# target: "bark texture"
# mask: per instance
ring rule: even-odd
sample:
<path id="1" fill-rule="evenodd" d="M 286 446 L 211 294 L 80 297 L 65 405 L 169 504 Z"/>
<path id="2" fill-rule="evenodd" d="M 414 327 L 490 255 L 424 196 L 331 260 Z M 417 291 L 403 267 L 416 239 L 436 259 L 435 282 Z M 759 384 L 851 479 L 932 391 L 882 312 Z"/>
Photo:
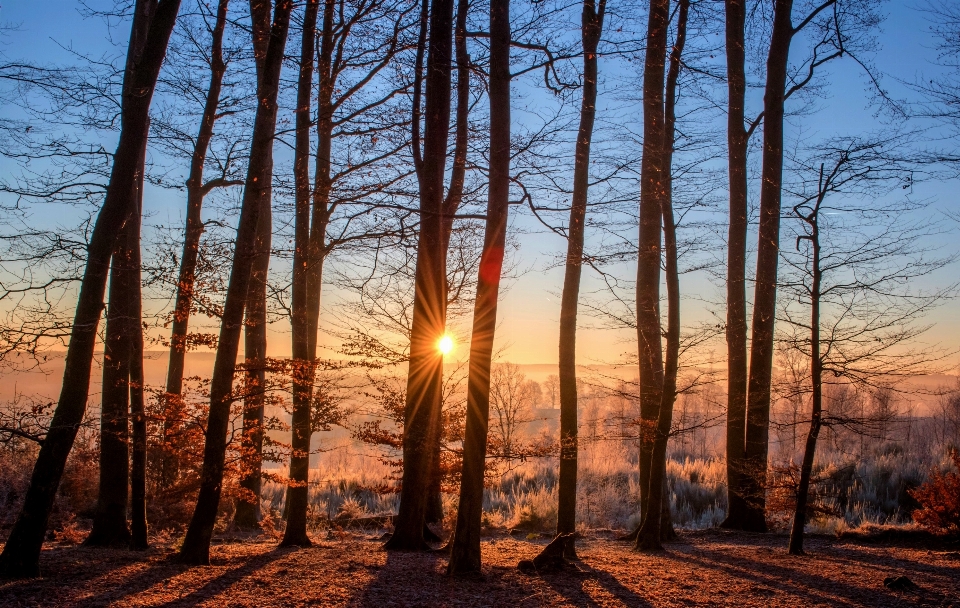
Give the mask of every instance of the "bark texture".
<path id="1" fill-rule="evenodd" d="M 728 376 L 727 391 L 726 454 L 728 513 L 721 527 L 736 529 L 742 528 L 746 510 L 746 503 L 742 495 L 741 480 L 744 468 L 747 380 L 747 347 L 746 282 L 745 278 L 747 247 L 748 215 L 747 149 L 749 137 L 745 123 L 745 95 L 746 87 L 745 64 L 745 0 L 725 0 L 725 22 L 728 98 L 728 120 L 727 127 L 729 194 L 729 215 L 727 265 L 727 307 L 726 330 Z"/>
<path id="2" fill-rule="evenodd" d="M 489 88 L 490 110 L 490 158 L 487 212 L 484 243 L 479 270 L 471 340 L 468 381 L 468 395 L 459 506 L 447 573 L 454 575 L 481 572 L 480 535 L 490 397 L 490 375 L 496 326 L 499 291 L 505 248 L 510 180 L 510 47 L 511 41 L 510 18 L 510 0 L 492 0 L 490 4 L 490 69 Z"/>
<path id="3" fill-rule="evenodd" d="M 661 540 L 674 535 L 671 524 L 666 479 L 666 455 L 676 394 L 680 341 L 680 300 L 677 240 L 672 197 L 672 165 L 675 136 L 675 105 L 682 53 L 685 45 L 689 0 L 680 0 L 677 21 L 677 35 L 671 53 L 664 94 L 664 125 L 661 156 L 664 176 L 662 183 L 660 200 L 665 253 L 665 267 L 668 313 L 663 382 L 651 463 L 651 470 L 648 486 L 648 506 L 636 542 L 639 549 L 659 549 Z"/>
<path id="4" fill-rule="evenodd" d="M 427 547 L 424 538 L 425 521 L 442 401 L 442 357 L 436 345 L 445 329 L 446 288 L 442 222 L 443 187 L 450 115 L 453 0 L 434 0 L 430 16 L 429 52 L 426 81 L 425 133 L 421 175 L 420 229 L 417 257 L 409 366 L 404 417 L 403 456 L 404 461 L 399 512 L 395 520 L 395 532 L 384 547 L 395 550 L 421 550 Z"/>
<path id="5" fill-rule="evenodd" d="M 310 546 L 311 542 L 306 532 L 310 439 L 310 417 L 315 353 L 310 350 L 311 332 L 308 309 L 308 280 L 311 245 L 310 222 L 311 200 L 309 170 L 310 146 L 311 99 L 314 64 L 314 45 L 319 4 L 317 0 L 310 0 L 306 5 L 303 24 L 297 98 L 294 170 L 295 186 L 295 240 L 292 294 L 292 331 L 293 391 L 292 446 L 294 451 L 291 457 L 290 482 L 287 491 L 287 526 L 280 546 Z M 332 1 L 327 0 L 324 19 L 324 35 L 327 36 L 327 20 L 332 18 Z"/>
<path id="6" fill-rule="evenodd" d="M 576 498 L 578 455 L 578 407 L 576 373 L 576 339 L 579 292 L 582 272 L 585 220 L 588 197 L 590 152 L 596 112 L 598 62 L 597 48 L 602 31 L 606 0 L 585 0 L 583 5 L 581 33 L 583 56 L 583 93 L 575 155 L 573 191 L 567 238 L 567 251 L 561 301 L 559 336 L 560 445 L 557 535 L 576 531 Z M 575 557 L 574 541 L 564 545 L 569 557 Z"/>
<path id="7" fill-rule="evenodd" d="M 659 294 L 661 254 L 661 203 L 665 181 L 669 179 L 664 163 L 663 144 L 665 135 L 664 116 L 664 83 L 666 59 L 667 32 L 669 23 L 669 0 L 651 0 L 648 19 L 643 82 L 643 152 L 641 164 L 641 187 L 639 217 L 639 245 L 636 295 L 641 423 L 641 448 L 640 461 L 641 511 L 644 515 L 644 522 L 658 520 L 649 516 L 654 508 L 659 516 L 659 500 L 652 500 L 661 492 L 659 483 L 654 488 L 654 456 L 663 387 L 663 366 L 660 321 Z M 636 547 L 644 549 L 659 549 L 659 533 L 654 538 L 639 533 Z"/>
<path id="8" fill-rule="evenodd" d="M 783 158 L 783 126 L 789 49 L 794 32 L 791 20 L 792 0 L 776 0 L 774 8 L 774 23 L 767 63 L 767 76 L 764 99 L 764 118 L 762 172 L 756 282 L 753 314 L 745 436 L 744 467 L 741 486 L 746 505 L 742 529 L 759 532 L 766 532 L 765 500 L 776 302 Z"/>

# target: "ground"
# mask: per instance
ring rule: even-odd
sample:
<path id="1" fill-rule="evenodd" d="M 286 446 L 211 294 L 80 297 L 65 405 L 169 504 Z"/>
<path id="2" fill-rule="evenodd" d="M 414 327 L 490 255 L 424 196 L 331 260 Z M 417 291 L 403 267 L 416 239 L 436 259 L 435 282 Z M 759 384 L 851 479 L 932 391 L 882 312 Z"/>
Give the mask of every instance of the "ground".
<path id="1" fill-rule="evenodd" d="M 579 540 L 580 561 L 561 573 L 525 576 L 514 567 L 520 559 L 532 558 L 548 540 L 498 535 L 483 541 L 484 576 L 456 581 L 444 576 L 446 560 L 442 554 L 386 553 L 374 536 L 346 535 L 319 539 L 310 549 L 277 549 L 273 538 L 214 544 L 210 566 L 190 568 L 172 562 L 173 548 L 161 546 L 142 553 L 56 545 L 44 550 L 41 560 L 43 579 L 0 583 L 0 606 L 348 606 L 532 606 L 842 606 L 960 606 L 960 552 L 942 546 L 935 549 L 884 545 L 828 538 L 810 538 L 807 543 L 808 556 L 788 556 L 785 536 L 710 531 L 685 534 L 660 554 L 640 554 L 604 533 Z M 892 591 L 884 587 L 884 578 L 904 575 L 921 587 L 917 591 Z"/>

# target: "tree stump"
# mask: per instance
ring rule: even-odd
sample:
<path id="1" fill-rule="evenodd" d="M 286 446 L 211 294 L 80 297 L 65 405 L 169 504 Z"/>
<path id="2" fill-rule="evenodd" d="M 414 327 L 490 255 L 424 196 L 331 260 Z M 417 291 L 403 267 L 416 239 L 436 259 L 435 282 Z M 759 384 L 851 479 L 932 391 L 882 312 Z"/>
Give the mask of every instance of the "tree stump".
<path id="1" fill-rule="evenodd" d="M 567 545 L 573 543 L 576 535 L 575 533 L 565 533 L 556 536 L 533 560 L 521 560 L 517 566 L 520 571 L 528 574 L 548 572 L 555 572 L 563 569 L 567 565 L 567 560 L 564 556 Z"/>

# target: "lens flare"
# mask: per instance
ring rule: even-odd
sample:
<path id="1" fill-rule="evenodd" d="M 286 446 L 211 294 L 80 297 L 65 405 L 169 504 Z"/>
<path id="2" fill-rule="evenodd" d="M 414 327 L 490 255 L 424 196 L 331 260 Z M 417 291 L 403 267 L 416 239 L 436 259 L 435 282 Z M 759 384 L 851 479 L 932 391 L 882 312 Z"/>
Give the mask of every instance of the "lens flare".
<path id="1" fill-rule="evenodd" d="M 438 342 L 437 346 L 439 351 L 444 355 L 450 354 L 454 348 L 454 341 L 452 337 L 448 335 L 444 335 Z"/>

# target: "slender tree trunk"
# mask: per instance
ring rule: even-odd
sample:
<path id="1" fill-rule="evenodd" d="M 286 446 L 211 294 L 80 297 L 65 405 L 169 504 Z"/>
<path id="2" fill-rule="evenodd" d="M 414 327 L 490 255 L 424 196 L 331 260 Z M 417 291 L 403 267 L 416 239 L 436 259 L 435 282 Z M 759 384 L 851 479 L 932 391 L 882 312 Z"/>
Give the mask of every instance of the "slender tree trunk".
<path id="1" fill-rule="evenodd" d="M 479 269 L 471 343 L 468 382 L 468 397 L 459 506 L 448 571 L 452 575 L 481 572 L 480 535 L 490 396 L 490 375 L 496 326 L 497 308 L 506 237 L 510 180 L 510 47 L 511 41 L 510 18 L 510 0 L 492 0 L 490 4 L 490 69 L 489 88 L 490 110 L 490 151 L 488 201 L 484 246 Z"/>
<path id="2" fill-rule="evenodd" d="M 126 222 L 116 251 L 112 259 L 104 348 L 101 418 L 98 500 L 92 530 L 84 544 L 88 546 L 129 546 L 130 534 L 127 520 L 129 460 L 129 423 L 128 419 L 131 346 L 130 323 L 132 316 L 131 306 L 132 277 L 130 244 L 133 239 L 130 234 L 134 221 L 132 217 Z"/>
<path id="3" fill-rule="evenodd" d="M 470 59 L 467 47 L 467 17 L 469 6 L 468 0 L 459 0 L 454 34 L 457 72 L 457 97 L 454 151 L 450 182 L 443 206 L 443 240 L 444 264 L 448 254 L 455 216 L 461 203 L 465 178 L 469 123 Z M 426 516 L 426 523 L 436 523 L 443 520 L 443 512 L 441 490 L 442 479 L 441 460 L 441 450 L 443 427 L 441 422 L 435 432 L 434 462 Z M 424 530 L 426 536 L 435 536 L 432 531 Z M 449 290 L 445 296 L 449 302 Z"/>
<path id="4" fill-rule="evenodd" d="M 638 549 L 653 550 L 660 549 L 662 538 L 673 535 L 669 509 L 669 496 L 666 491 L 666 455 L 675 399 L 679 364 L 680 330 L 680 294 L 676 230 L 672 202 L 672 164 L 675 135 L 675 107 L 677 83 L 680 73 L 682 52 L 685 44 L 689 0 L 680 0 L 677 27 L 677 37 L 670 56 L 670 68 L 667 75 L 664 105 L 664 126 L 662 144 L 663 179 L 660 199 L 665 251 L 666 284 L 668 304 L 668 319 L 666 337 L 666 355 L 661 396 L 651 466 L 648 507 L 636 541 Z"/>
<path id="5" fill-rule="evenodd" d="M 85 412 L 96 336 L 103 305 L 110 259 L 131 209 L 130 193 L 135 183 L 140 150 L 147 135 L 149 108 L 157 79 L 179 8 L 179 0 L 139 0 L 135 6 L 131 52 L 139 46 L 137 35 L 147 32 L 139 63 L 128 62 L 122 111 L 122 127 L 106 196 L 96 221 L 87 250 L 88 258 L 81 285 L 66 358 L 62 389 L 50 428 L 40 449 L 21 511 L 0 556 L 0 577 L 30 577 L 39 575 L 39 556 L 49 517 L 66 462 Z M 136 55 L 128 51 L 128 58 L 133 59 Z"/>
<path id="6" fill-rule="evenodd" d="M 792 0 L 775 0 L 774 23 L 767 65 L 767 76 L 764 100 L 764 129 L 758 253 L 752 331 L 746 424 L 744 494 L 747 504 L 743 529 L 765 533 L 767 529 L 765 518 L 765 498 L 775 317 L 783 157 L 783 120 L 789 49 L 793 33 L 791 20 Z"/>
<path id="7" fill-rule="evenodd" d="M 560 439 L 560 447 L 557 534 L 576 532 L 576 504 L 578 453 L 578 413 L 576 373 L 576 346 L 577 312 L 583 260 L 584 227 L 588 197 L 590 152 L 596 111 L 598 63 L 597 48 L 602 31 L 606 1 L 583 0 L 581 37 L 583 52 L 583 93 L 575 155 L 573 191 L 567 239 L 568 244 L 561 302 L 559 338 Z M 565 545 L 565 557 L 576 558 L 573 542 Z"/>
<path id="8" fill-rule="evenodd" d="M 744 467 L 747 379 L 746 269 L 748 217 L 747 147 L 749 136 L 745 127 L 745 0 L 726 0 L 726 44 L 728 99 L 728 122 L 727 126 L 729 193 L 729 215 L 727 265 L 727 315 L 726 330 L 728 374 L 727 389 L 726 457 L 728 512 L 722 527 L 736 529 L 743 528 L 746 506 L 740 485 Z"/>
<path id="9" fill-rule="evenodd" d="M 816 206 L 809 216 L 805 218 L 811 229 L 809 240 L 812 250 L 812 262 L 811 266 L 812 282 L 810 291 L 811 307 L 811 350 L 812 414 L 802 462 L 794 516 L 788 550 L 791 555 L 804 555 L 803 544 L 810 484 L 817 442 L 822 425 L 822 382 L 823 366 L 820 350 L 820 310 L 822 278 L 819 233 L 819 209 L 826 190 L 821 186 L 821 193 Z M 823 184 L 823 171 L 821 166 L 821 184 Z"/>
<path id="10" fill-rule="evenodd" d="M 292 366 L 293 402 L 292 446 L 294 451 L 291 456 L 290 481 L 287 491 L 287 524 L 281 546 L 310 546 L 311 542 L 306 532 L 310 439 L 310 420 L 315 353 L 310 350 L 310 329 L 308 305 L 309 264 L 311 247 L 310 220 L 311 200 L 309 168 L 310 148 L 311 104 L 317 15 L 319 8 L 319 0 L 309 0 L 305 9 L 302 37 L 297 99 L 294 170 L 295 184 L 295 239 L 292 296 Z M 329 15 L 332 20 L 333 1 L 326 0 L 324 26 Z"/>
<path id="11" fill-rule="evenodd" d="M 395 519 L 395 532 L 384 547 L 397 550 L 420 550 L 426 548 L 424 537 L 425 520 L 442 399 L 442 356 L 436 345 L 445 330 L 445 282 L 442 219 L 444 173 L 450 115 L 451 63 L 453 0 L 434 0 L 430 17 L 429 53 L 426 82 L 426 112 L 421 189 L 420 232 L 418 246 L 408 379 L 404 419 L 403 458 L 404 462 L 399 513 Z"/>
<path id="12" fill-rule="evenodd" d="M 669 0 L 651 0 L 649 12 L 643 84 L 644 135 L 641 177 L 639 244 L 636 296 L 641 414 L 641 446 L 640 465 L 641 511 L 645 522 L 654 508 L 659 516 L 659 501 L 650 501 L 661 492 L 659 483 L 654 487 L 654 452 L 663 387 L 663 367 L 659 305 L 661 205 L 664 181 L 670 178 L 664 165 L 663 143 L 665 135 L 664 116 L 664 82 L 666 58 L 667 32 L 669 24 Z M 647 541 L 639 534 L 637 541 L 638 548 Z M 659 548 L 659 531 L 653 541 Z"/>
<path id="13" fill-rule="evenodd" d="M 227 17 L 228 0 L 220 0 L 212 36 L 210 65 L 211 74 L 199 131 L 191 160 L 190 173 L 187 182 L 187 208 L 184 244 L 179 271 L 172 329 L 166 386 L 164 422 L 163 429 L 165 446 L 161 466 L 161 482 L 166 486 L 172 485 L 177 479 L 179 468 L 178 456 L 179 451 L 178 436 L 183 415 L 182 386 L 183 382 L 188 325 L 191 308 L 200 240 L 204 229 L 201 217 L 201 210 L 204 197 L 208 189 L 203 182 L 203 172 L 205 159 L 214 130 L 226 66 L 223 60 L 222 43 Z"/>
<path id="14" fill-rule="evenodd" d="M 233 379 L 247 293 L 251 282 L 252 267 L 257 247 L 258 223 L 264 200 L 269 198 L 272 168 L 271 153 L 276 126 L 279 81 L 293 0 L 276 0 L 268 50 L 265 57 L 263 75 L 258 85 L 258 101 L 248 171 L 235 246 L 234 262 L 231 270 L 210 390 L 211 396 L 209 415 L 205 438 L 204 461 L 197 504 L 179 556 L 182 562 L 194 564 L 209 564 L 209 547 L 220 499 L 225 461 L 226 439 L 233 396 Z"/>
<path id="15" fill-rule="evenodd" d="M 271 176 L 260 199 L 261 208 L 257 227 L 256 244 L 245 308 L 244 343 L 244 356 L 245 362 L 243 412 L 243 434 L 241 438 L 241 475 L 239 484 L 244 493 L 235 503 L 234 524 L 241 528 L 254 530 L 259 528 L 261 516 L 260 502 L 262 479 L 262 450 L 263 438 L 266 342 L 266 292 L 272 232 L 272 146 L 261 161 L 271 167 L 263 172 Z M 258 84 L 264 79 L 266 57 L 269 46 L 270 18 L 269 3 L 262 0 L 251 0 L 252 35 Z"/>
<path id="16" fill-rule="evenodd" d="M 148 549 L 146 506 L 147 431 L 144 392 L 144 368 L 143 359 L 144 345 L 142 315 L 141 248 L 141 235 L 146 147 L 146 140 L 140 156 L 140 167 L 135 194 L 136 206 L 128 232 L 131 270 L 130 317 L 129 322 L 130 344 L 129 382 L 130 390 L 130 412 L 132 439 L 130 478 L 131 493 L 131 531 L 130 548 L 136 550 Z"/>
<path id="17" fill-rule="evenodd" d="M 241 528 L 258 529 L 261 516 L 260 502 L 262 479 L 262 457 L 264 410 L 266 379 L 267 326 L 266 315 L 266 294 L 269 266 L 272 231 L 271 194 L 267 194 L 261 201 L 263 205 L 258 222 L 256 241 L 256 252 L 252 267 L 246 307 L 246 320 L 244 328 L 244 355 L 245 363 L 243 401 L 243 435 L 241 439 L 241 478 L 239 484 L 245 495 L 236 501 L 234 524 Z"/>

